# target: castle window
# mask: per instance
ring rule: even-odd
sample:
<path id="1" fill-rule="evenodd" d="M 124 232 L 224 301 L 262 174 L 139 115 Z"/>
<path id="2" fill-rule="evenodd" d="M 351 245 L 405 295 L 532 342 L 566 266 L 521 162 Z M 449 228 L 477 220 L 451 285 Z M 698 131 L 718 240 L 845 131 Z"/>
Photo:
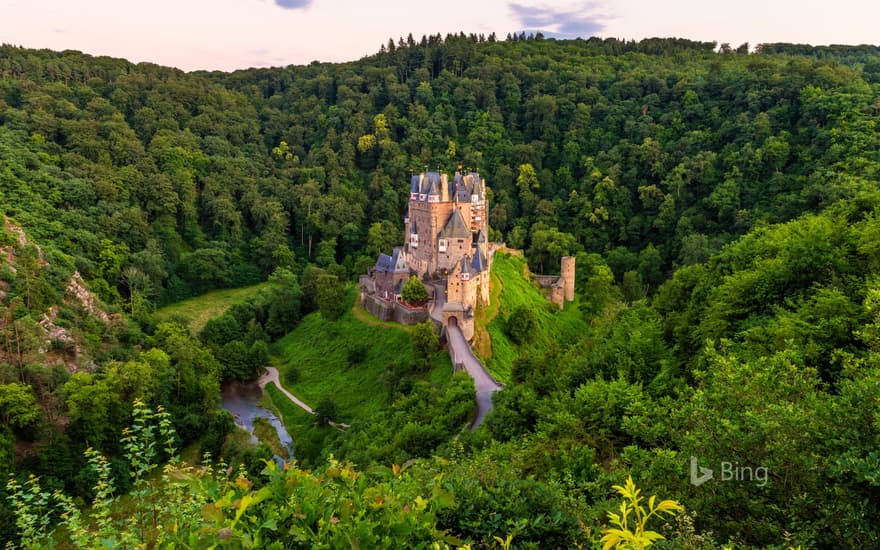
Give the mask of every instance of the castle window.
<path id="1" fill-rule="evenodd" d="M 439 239 L 438 245 L 438 249 L 440 252 L 444 252 L 447 250 L 447 246 L 448 242 L 447 239 Z"/>
<path id="2" fill-rule="evenodd" d="M 412 235 L 411 233 L 411 246 L 414 248 L 418 248 L 419 241 L 417 233 L 413 233 Z"/>

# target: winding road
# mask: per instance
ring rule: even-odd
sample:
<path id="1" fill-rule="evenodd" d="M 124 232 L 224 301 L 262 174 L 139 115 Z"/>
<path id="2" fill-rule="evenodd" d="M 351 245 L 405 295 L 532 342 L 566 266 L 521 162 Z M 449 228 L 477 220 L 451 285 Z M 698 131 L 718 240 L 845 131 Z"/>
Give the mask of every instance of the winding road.
<path id="1" fill-rule="evenodd" d="M 450 323 L 446 328 L 450 356 L 454 365 L 461 364 L 474 381 L 477 407 L 477 414 L 470 426 L 473 431 L 483 422 L 486 414 L 493 408 L 492 394 L 502 388 L 491 376 L 480 362 L 473 354 L 470 347 L 456 324 Z M 445 287 L 435 284 L 434 302 L 430 314 L 431 318 L 442 323 L 442 311 L 445 304 Z"/>
<path id="2" fill-rule="evenodd" d="M 268 366 L 264 367 L 267 372 L 261 376 L 258 381 L 259 387 L 264 391 L 267 384 L 271 382 L 287 397 L 295 404 L 304 410 L 311 414 L 315 414 L 313 409 L 283 387 L 279 380 L 279 374 L 277 369 L 273 367 Z M 329 425 L 338 428 L 350 428 L 349 424 L 340 422 L 328 421 Z"/>
<path id="3" fill-rule="evenodd" d="M 273 367 L 265 367 L 266 373 L 259 378 L 258 383 L 261 390 L 265 390 L 266 385 L 270 382 L 273 382 L 278 389 L 294 403 L 301 408 L 311 414 L 314 414 L 313 409 L 292 394 L 281 385 L 279 378 L 279 374 L 277 369 Z"/>
<path id="4" fill-rule="evenodd" d="M 502 388 L 491 376 L 480 362 L 473 354 L 471 349 L 459 328 L 455 323 L 450 323 L 446 328 L 450 357 L 454 365 L 461 364 L 474 381 L 477 407 L 477 414 L 470 426 L 471 430 L 476 429 L 483 421 L 486 415 L 493 407 L 492 394 Z M 258 382 L 261 389 L 265 389 L 266 385 L 271 382 L 287 397 L 295 404 L 310 414 L 314 414 L 314 410 L 308 405 L 285 389 L 280 382 L 278 369 L 271 367 L 265 367 L 266 372 L 260 377 Z M 445 285 L 433 285 L 435 290 L 433 304 L 429 313 L 432 319 L 442 324 L 442 313 L 445 302 Z M 331 422 L 334 427 L 348 428 L 348 424 Z"/>

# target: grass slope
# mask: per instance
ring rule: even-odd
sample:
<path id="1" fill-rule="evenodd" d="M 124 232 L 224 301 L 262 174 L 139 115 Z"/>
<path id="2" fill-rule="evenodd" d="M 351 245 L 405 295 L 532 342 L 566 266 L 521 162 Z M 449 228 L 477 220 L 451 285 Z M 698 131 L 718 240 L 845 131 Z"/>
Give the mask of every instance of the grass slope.
<path id="1" fill-rule="evenodd" d="M 156 311 L 154 317 L 158 323 L 173 318 L 181 318 L 186 320 L 188 328 L 192 334 L 197 334 L 211 318 L 222 315 L 231 306 L 242 301 L 273 283 L 264 282 L 252 286 L 210 291 L 202 295 L 168 305 Z"/>
<path id="2" fill-rule="evenodd" d="M 533 349 L 546 349 L 555 343 L 564 344 L 576 341 L 589 328 L 578 308 L 578 301 L 567 302 L 563 311 L 547 300 L 536 285 L 529 280 L 526 262 L 523 258 L 499 251 L 494 257 L 492 266 L 493 288 L 493 302 L 488 309 L 486 329 L 491 339 L 491 347 L 479 346 L 477 352 L 489 372 L 502 383 L 510 383 L 512 365 L 516 359 Z M 536 313 L 538 324 L 533 341 L 527 345 L 520 346 L 511 341 L 504 329 L 505 321 L 510 312 L 520 306 L 528 307 Z M 494 294 L 500 282 L 500 290 L 497 301 Z"/>
<path id="3" fill-rule="evenodd" d="M 275 363 L 284 382 L 286 371 L 294 367 L 299 373 L 295 384 L 283 384 L 292 393 L 313 407 L 324 397 L 331 397 L 336 403 L 340 421 L 348 423 L 366 421 L 386 408 L 388 391 L 381 380 L 387 366 L 394 364 L 406 366 L 415 364 L 417 360 L 412 346 L 409 328 L 391 323 L 380 323 L 371 318 L 362 321 L 361 313 L 350 306 L 340 320 L 328 321 L 317 312 L 305 316 L 297 327 L 274 345 Z M 451 377 L 452 367 L 447 354 L 438 352 L 433 359 L 431 372 L 427 374 L 432 381 Z M 363 356 L 358 364 L 351 364 L 348 353 L 353 349 L 360 349 Z M 351 289 L 346 296 L 349 305 L 353 304 L 355 292 Z"/>

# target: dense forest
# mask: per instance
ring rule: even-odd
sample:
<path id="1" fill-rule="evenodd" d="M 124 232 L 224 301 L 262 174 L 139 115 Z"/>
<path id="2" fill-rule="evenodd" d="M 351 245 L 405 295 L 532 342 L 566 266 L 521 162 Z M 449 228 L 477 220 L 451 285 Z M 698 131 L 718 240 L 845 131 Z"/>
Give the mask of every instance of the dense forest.
<path id="1" fill-rule="evenodd" d="M 162 544 L 197 544 L 209 531 L 229 546 L 407 546 L 430 540 L 455 546 L 570 547 L 596 545 L 628 475 L 648 492 L 677 500 L 685 511 L 656 524 L 675 547 L 766 546 L 816 548 L 880 546 L 880 47 L 761 44 L 756 51 L 677 39 L 560 41 L 514 35 L 505 40 L 460 34 L 391 40 L 376 54 L 351 63 L 197 73 L 82 54 L 0 46 L 0 254 L 0 476 L 11 476 L 0 512 L 0 538 L 40 547 L 44 532 L 63 518 L 72 544 L 137 545 L 119 533 Z M 283 348 L 275 343 L 309 314 L 331 322 L 345 313 L 346 286 L 401 240 L 409 174 L 425 169 L 475 168 L 489 181 L 491 239 L 523 250 L 532 272 L 553 273 L 562 255 L 578 256 L 577 319 L 537 307 L 504 307 L 488 332 L 509 354 L 490 362 L 509 375 L 484 428 L 458 434 L 467 416 L 467 378 L 431 386 L 421 360 L 388 366 L 388 416 L 324 438 L 321 448 L 297 458 L 316 472 L 265 466 L 268 450 L 235 442 L 233 418 L 218 407 L 221 381 L 248 378 Z M 156 319 L 155 308 L 217 288 L 243 286 L 269 280 L 261 291 L 193 334 L 177 321 Z M 768 471 L 766 482 L 729 481 L 693 487 L 687 476 L 691 456 L 717 470 L 722 462 Z M 110 479 L 144 511 L 138 536 L 119 526 Z M 192 446 L 244 469 L 186 469 L 176 449 Z M 179 527 L 165 539 L 143 526 L 160 518 Z M 161 480 L 146 462 L 172 460 Z M 60 504 L 43 514 L 56 489 Z"/>

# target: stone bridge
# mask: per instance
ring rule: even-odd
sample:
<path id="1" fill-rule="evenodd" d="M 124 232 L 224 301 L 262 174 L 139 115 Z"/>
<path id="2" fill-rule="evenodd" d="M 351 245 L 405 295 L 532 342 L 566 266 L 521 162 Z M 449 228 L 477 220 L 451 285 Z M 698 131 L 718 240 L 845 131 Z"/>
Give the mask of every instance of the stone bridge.
<path id="1" fill-rule="evenodd" d="M 492 394 L 501 389 L 501 385 L 494 380 L 477 358 L 473 354 L 467 341 L 459 328 L 456 317 L 450 317 L 448 324 L 444 327 L 448 344 L 448 349 L 454 368 L 466 370 L 474 381 L 477 407 L 477 414 L 471 425 L 472 430 L 479 426 L 483 421 L 485 416 L 492 408 Z M 445 302 L 445 287 L 440 285 L 434 285 L 434 301 L 430 315 L 435 322 L 442 325 L 442 313 Z"/>

